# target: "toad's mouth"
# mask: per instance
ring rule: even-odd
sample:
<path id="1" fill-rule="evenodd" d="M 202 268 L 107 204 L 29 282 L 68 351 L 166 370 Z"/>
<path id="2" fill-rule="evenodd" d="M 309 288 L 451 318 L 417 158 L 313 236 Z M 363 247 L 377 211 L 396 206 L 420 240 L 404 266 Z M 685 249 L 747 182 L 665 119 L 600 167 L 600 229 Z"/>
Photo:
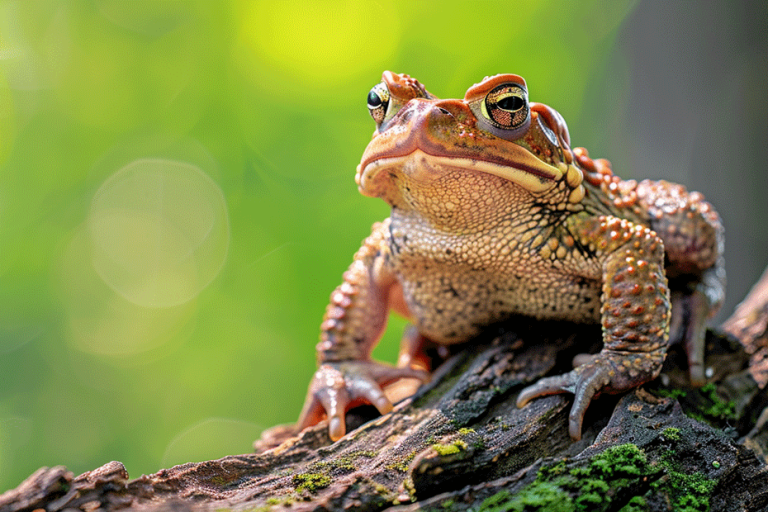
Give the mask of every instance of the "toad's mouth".
<path id="1" fill-rule="evenodd" d="M 362 194 L 370 196 L 379 196 L 383 185 L 380 178 L 383 173 L 395 171 L 403 172 L 413 179 L 419 181 L 437 178 L 448 170 L 454 171 L 458 169 L 483 173 L 499 177 L 514 183 L 531 192 L 544 192 L 552 188 L 564 176 L 564 171 L 557 167 L 546 164 L 524 149 L 520 147 L 513 160 L 498 158 L 469 158 L 461 156 L 436 156 L 419 149 L 415 149 L 406 154 L 398 155 L 383 154 L 365 158 L 357 168 L 356 181 Z"/>

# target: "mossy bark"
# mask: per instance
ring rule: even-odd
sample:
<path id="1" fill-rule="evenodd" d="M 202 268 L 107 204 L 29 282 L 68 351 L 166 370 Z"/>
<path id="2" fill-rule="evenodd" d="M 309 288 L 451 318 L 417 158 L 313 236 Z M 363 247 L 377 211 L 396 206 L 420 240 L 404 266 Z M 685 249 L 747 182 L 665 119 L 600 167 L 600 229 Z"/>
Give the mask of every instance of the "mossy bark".
<path id="1" fill-rule="evenodd" d="M 708 366 L 712 368 L 711 384 L 700 389 L 688 388 L 684 353 L 673 348 L 661 378 L 629 394 L 599 397 L 587 410 L 582 441 L 572 442 L 566 429 L 571 397 L 563 395 L 537 399 L 521 410 L 513 404 L 520 389 L 546 374 L 566 370 L 575 354 L 599 347 L 600 330 L 571 324 L 514 322 L 466 345 L 438 369 L 431 383 L 397 405 L 393 412 L 379 418 L 373 408 L 360 408 L 349 414 L 350 427 L 358 427 L 335 444 L 329 441 L 324 423 L 297 435 L 291 426 L 271 428 L 256 444 L 256 453 L 179 466 L 131 481 L 119 461 L 75 477 L 63 467 L 41 468 L 17 488 L 0 496 L 0 512 L 117 509 L 129 507 L 141 509 L 332 510 L 575 510 L 606 511 L 677 510 L 768 511 L 768 396 L 766 392 L 768 349 L 768 271 L 722 329 L 708 332 Z"/>

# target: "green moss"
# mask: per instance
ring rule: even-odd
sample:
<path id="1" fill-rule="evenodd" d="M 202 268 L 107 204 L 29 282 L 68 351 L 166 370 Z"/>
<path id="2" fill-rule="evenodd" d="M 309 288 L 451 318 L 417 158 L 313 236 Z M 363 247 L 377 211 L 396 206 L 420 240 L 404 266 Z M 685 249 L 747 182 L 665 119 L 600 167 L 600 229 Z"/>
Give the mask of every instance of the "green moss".
<path id="1" fill-rule="evenodd" d="M 619 510 L 619 512 L 644 512 L 648 511 L 648 505 L 646 501 L 643 497 L 639 496 L 633 496 L 630 500 L 626 505 Z"/>
<path id="2" fill-rule="evenodd" d="M 396 470 L 404 473 L 408 471 L 410 464 L 418 453 L 414 450 L 407 456 L 403 459 L 399 461 L 393 463 L 386 466 L 387 469 Z"/>
<path id="3" fill-rule="evenodd" d="M 484 450 L 486 447 L 485 442 L 483 438 L 479 436 L 475 436 L 476 438 L 472 443 L 472 447 L 477 450 Z M 472 434 L 476 434 L 476 431 L 474 429 L 465 427 L 458 430 L 458 434 L 462 436 L 468 436 Z"/>
<path id="4" fill-rule="evenodd" d="M 541 467 L 534 482 L 523 488 L 519 493 L 512 495 L 507 491 L 503 491 L 485 500 L 481 505 L 480 510 L 487 512 L 518 511 L 546 511 L 567 512 L 604 510 L 616 506 L 615 499 L 621 494 L 625 500 L 627 494 L 635 490 L 642 479 L 656 472 L 648 463 L 644 452 L 634 445 L 626 444 L 610 448 L 592 458 L 586 465 L 569 469 L 564 461 Z M 643 509 L 635 507 L 626 512 L 635 512 Z"/>
<path id="5" fill-rule="evenodd" d="M 359 450 L 348 453 L 348 457 L 355 458 L 362 457 L 371 459 L 376 457 L 378 454 L 378 452 L 371 450 Z"/>
<path id="6" fill-rule="evenodd" d="M 688 470 L 683 470 L 672 458 L 674 450 L 662 456 L 660 463 L 666 474 L 666 478 L 659 479 L 651 485 L 651 489 L 662 493 L 669 497 L 675 511 L 688 512 L 704 512 L 709 510 L 709 497 L 716 484 L 716 480 L 706 478 L 700 471 L 690 474 Z M 663 435 L 668 439 L 676 443 L 682 440 L 679 429 L 672 427 L 663 430 Z M 713 391 L 705 391 L 708 393 Z"/>
<path id="7" fill-rule="evenodd" d="M 467 443 L 461 440 L 456 440 L 451 443 L 447 444 L 433 444 L 432 447 L 440 456 L 445 456 L 457 454 L 461 452 L 466 450 L 468 447 Z"/>
<path id="8" fill-rule="evenodd" d="M 563 475 L 567 469 L 565 460 L 561 460 L 553 465 L 542 466 L 537 474 L 537 481 L 541 481 L 554 478 Z"/>
<path id="9" fill-rule="evenodd" d="M 680 429 L 675 427 L 670 427 L 663 430 L 662 434 L 665 438 L 671 441 L 678 441 L 681 439 L 680 434 Z"/>
<path id="10" fill-rule="evenodd" d="M 287 495 L 280 498 L 276 497 L 272 497 L 267 499 L 264 506 L 259 508 L 258 510 L 272 510 L 272 507 L 278 506 L 280 505 L 288 507 L 295 503 L 298 496 L 292 493 L 291 495 Z"/>
<path id="11" fill-rule="evenodd" d="M 374 458 L 378 453 L 374 451 L 358 450 L 349 453 L 332 460 L 315 462 L 308 466 L 306 473 L 297 474 L 293 476 L 292 482 L 297 492 L 304 490 L 314 493 L 321 489 L 329 486 L 331 482 L 331 477 L 343 473 L 348 473 L 359 469 L 355 463 L 356 459 L 363 457 L 368 458 Z"/>
<path id="12" fill-rule="evenodd" d="M 605 510 L 612 505 L 619 491 L 625 495 L 635 489 L 640 480 L 656 472 L 649 464 L 643 451 L 632 443 L 613 447 L 594 457 L 584 466 L 576 467 L 569 470 L 564 460 L 550 465 L 542 466 L 533 482 L 514 495 L 507 491 L 503 491 L 485 500 L 480 506 L 480 510 L 486 512 L 518 511 L 523 512 L 543 511 L 566 512 Z M 632 512 L 643 510 L 637 507 L 626 510 Z"/>
<path id="13" fill-rule="evenodd" d="M 342 472 L 351 472 L 357 470 L 358 468 L 355 462 L 359 457 L 374 458 L 378 453 L 374 451 L 361 451 L 355 451 L 328 461 L 322 461 L 316 462 L 309 466 L 309 470 L 312 472 L 321 472 L 328 473 L 334 470 Z"/>
<path id="14" fill-rule="evenodd" d="M 732 400 L 727 402 L 723 400 L 717 395 L 716 386 L 712 383 L 708 383 L 699 390 L 700 394 L 710 402 L 709 406 L 701 408 L 701 411 L 705 416 L 721 420 L 732 420 L 736 419 L 735 404 Z"/>
<path id="15" fill-rule="evenodd" d="M 505 490 L 483 501 L 479 510 L 486 512 L 521 511 L 527 512 L 542 511 L 593 512 L 616 509 L 621 505 L 620 512 L 645 512 L 649 510 L 647 498 L 658 493 L 677 512 L 703 512 L 709 510 L 709 498 L 716 482 L 707 478 L 699 472 L 689 476 L 664 456 L 659 463 L 650 463 L 644 451 L 633 444 L 625 444 L 610 448 L 575 467 L 564 460 L 540 467 L 535 480 L 514 495 Z M 681 438 L 679 429 L 669 428 L 663 432 L 667 439 L 677 442 Z M 653 481 L 650 485 L 642 482 Z"/>
<path id="16" fill-rule="evenodd" d="M 585 467 L 575 468 L 570 471 L 570 475 L 581 477 L 601 477 L 605 478 L 626 477 L 638 477 L 648 474 L 648 466 L 645 454 L 642 450 L 635 445 L 630 443 L 609 448 L 592 459 L 589 465 Z"/>
<path id="17" fill-rule="evenodd" d="M 697 390 L 693 390 L 688 393 L 679 389 L 673 389 L 659 388 L 652 390 L 655 394 L 663 397 L 678 398 L 687 398 L 680 402 L 687 416 L 688 416 L 700 422 L 710 424 L 714 426 L 719 426 L 725 421 L 731 421 L 737 419 L 735 402 L 723 400 L 717 393 L 717 389 L 715 383 L 708 383 Z"/>
<path id="18" fill-rule="evenodd" d="M 385 467 L 388 469 L 391 469 L 399 471 L 404 473 L 408 471 L 410 461 L 406 462 L 405 461 L 401 461 L 399 462 L 393 463 Z"/>
<path id="19" fill-rule="evenodd" d="M 393 495 L 393 493 L 390 489 L 383 485 L 377 482 L 373 481 L 372 480 L 372 485 L 376 493 L 381 496 L 388 497 L 392 495 Z"/>
<path id="20" fill-rule="evenodd" d="M 717 481 L 706 478 L 700 471 L 690 475 L 667 464 L 667 478 L 653 483 L 651 487 L 664 493 L 671 497 L 674 511 L 682 512 L 704 512 L 709 510 L 709 498 Z"/>
<path id="21" fill-rule="evenodd" d="M 347 460 L 336 459 L 331 461 L 320 461 L 312 464 L 307 468 L 312 472 L 319 472 L 328 473 L 335 469 L 344 472 L 350 472 L 356 470 L 356 466 Z"/>
<path id="22" fill-rule="evenodd" d="M 297 492 L 300 492 L 306 490 L 311 493 L 315 493 L 319 490 L 329 486 L 331 482 L 331 478 L 323 474 L 315 473 L 303 473 L 301 474 L 294 475 L 293 480 L 293 484 Z"/>
<path id="23" fill-rule="evenodd" d="M 402 483 L 403 490 L 405 489 L 409 496 L 411 502 L 415 503 L 417 501 L 416 492 L 413 481 L 411 476 L 407 476 Z"/>
<path id="24" fill-rule="evenodd" d="M 560 512 L 571 512 L 577 510 L 570 496 L 555 484 L 545 483 L 527 486 L 517 494 L 513 496 L 508 491 L 504 490 L 484 500 L 479 507 L 478 512 L 524 512 L 535 511 Z"/>
<path id="25" fill-rule="evenodd" d="M 654 394 L 666 398 L 671 398 L 675 399 L 683 397 L 683 398 L 687 396 L 686 390 L 678 389 L 658 388 L 653 390 Z"/>

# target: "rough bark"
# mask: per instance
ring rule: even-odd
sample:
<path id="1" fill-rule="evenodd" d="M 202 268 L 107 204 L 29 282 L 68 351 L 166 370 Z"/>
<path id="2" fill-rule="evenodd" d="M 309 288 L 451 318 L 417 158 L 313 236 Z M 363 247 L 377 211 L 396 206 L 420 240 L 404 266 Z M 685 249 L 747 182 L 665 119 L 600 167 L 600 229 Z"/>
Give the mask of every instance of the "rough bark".
<path id="1" fill-rule="evenodd" d="M 708 385 L 700 389 L 688 388 L 683 353 L 672 348 L 661 379 L 624 396 L 603 396 L 593 402 L 586 416 L 582 441 L 571 442 L 567 430 L 570 396 L 554 396 L 536 400 L 521 410 L 513 405 L 522 387 L 546 374 L 567 370 L 574 355 L 596 347 L 600 329 L 565 324 L 514 322 L 504 331 L 495 330 L 472 342 L 440 366 L 431 383 L 398 404 L 393 412 L 379 418 L 372 408 L 358 408 L 350 414 L 351 427 L 360 426 L 337 443 L 330 444 L 324 423 L 296 435 L 291 425 L 269 430 L 255 443 L 256 453 L 178 466 L 130 481 L 123 465 L 116 461 L 74 478 L 64 467 L 41 468 L 15 489 L 0 495 L 0 512 L 116 509 L 184 509 L 369 510 L 602 510 L 609 511 L 674 510 L 768 511 L 768 393 L 768 270 L 720 331 L 709 331 L 707 364 L 713 371 Z"/>
<path id="2" fill-rule="evenodd" d="M 749 365 L 751 374 L 762 389 L 768 382 L 768 267 L 746 298 L 737 308 L 735 312 L 723 325 L 723 330 L 740 340 L 750 357 Z"/>

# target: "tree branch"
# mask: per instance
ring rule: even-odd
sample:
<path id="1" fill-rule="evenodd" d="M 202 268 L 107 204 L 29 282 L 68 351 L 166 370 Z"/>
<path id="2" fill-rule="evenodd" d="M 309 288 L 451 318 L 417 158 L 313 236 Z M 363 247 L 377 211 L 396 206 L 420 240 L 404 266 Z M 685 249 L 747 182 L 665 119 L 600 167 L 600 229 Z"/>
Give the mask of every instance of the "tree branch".
<path id="1" fill-rule="evenodd" d="M 575 354 L 600 347 L 600 328 L 522 320 L 510 323 L 515 330 L 493 331 L 467 345 L 438 369 L 432 381 L 381 418 L 372 407 L 357 408 L 349 417 L 351 432 L 335 444 L 329 441 L 324 423 L 297 434 L 291 425 L 269 429 L 256 444 L 257 453 L 182 465 L 131 481 L 119 461 L 75 477 L 63 467 L 41 468 L 15 489 L 0 495 L 0 512 L 117 509 L 268 508 L 299 510 L 464 510 L 485 504 L 487 508 L 545 510 L 548 503 L 597 510 L 672 510 L 690 506 L 692 510 L 765 510 L 768 505 L 768 472 L 763 454 L 768 453 L 768 417 L 766 331 L 768 315 L 768 270 L 724 326 L 725 332 L 709 331 L 707 342 L 713 384 L 698 390 L 688 387 L 683 353 L 672 347 L 661 379 L 623 396 L 603 396 L 592 403 L 585 419 L 582 441 L 572 443 L 566 430 L 571 397 L 560 395 L 536 400 L 521 410 L 514 405 L 519 390 L 546 374 L 567 370 Z"/>

